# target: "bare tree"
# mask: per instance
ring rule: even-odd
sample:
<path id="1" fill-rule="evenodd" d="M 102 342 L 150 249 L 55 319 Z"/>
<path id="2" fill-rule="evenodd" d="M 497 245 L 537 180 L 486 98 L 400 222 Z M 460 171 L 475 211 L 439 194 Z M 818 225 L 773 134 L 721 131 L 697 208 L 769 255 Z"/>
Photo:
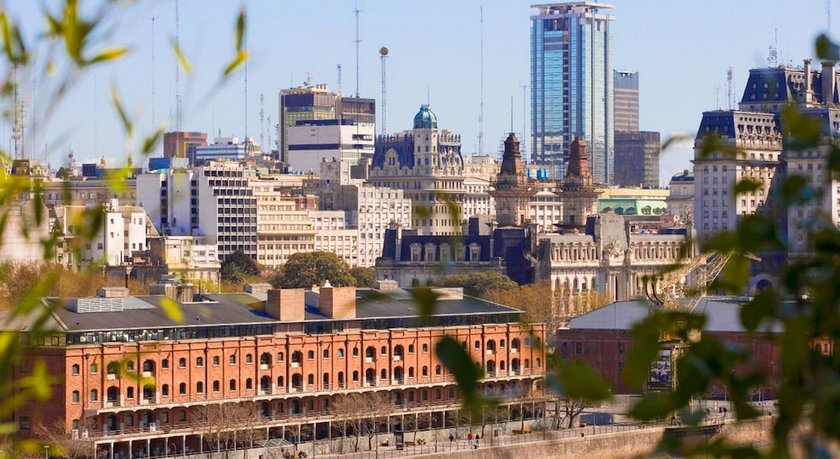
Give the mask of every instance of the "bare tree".
<path id="1" fill-rule="evenodd" d="M 203 425 L 202 432 L 204 436 L 219 452 L 223 449 L 228 450 L 240 443 L 251 448 L 254 442 L 264 438 L 264 432 L 256 427 L 260 415 L 254 403 L 226 403 L 207 405 L 198 409 L 198 419 Z"/>
<path id="2" fill-rule="evenodd" d="M 52 455 L 72 459 L 80 458 L 95 457 L 95 444 L 91 439 L 82 437 L 78 431 L 70 433 L 66 432 L 66 424 L 64 419 L 58 419 L 50 424 L 42 424 L 34 426 L 34 432 L 36 437 L 52 448 Z"/>
<path id="3" fill-rule="evenodd" d="M 555 407 L 555 417 L 562 413 L 562 417 L 556 420 L 557 425 L 561 428 L 565 427 L 570 429 L 574 427 L 574 421 L 583 411 L 588 406 L 584 401 L 571 399 L 560 397 L 554 402 L 560 405 Z"/>

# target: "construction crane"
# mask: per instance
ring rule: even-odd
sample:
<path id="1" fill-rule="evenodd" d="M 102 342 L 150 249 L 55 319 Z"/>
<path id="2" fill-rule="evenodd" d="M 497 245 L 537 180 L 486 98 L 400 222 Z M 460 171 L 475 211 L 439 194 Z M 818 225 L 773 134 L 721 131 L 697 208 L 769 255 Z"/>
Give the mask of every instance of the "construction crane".
<path id="1" fill-rule="evenodd" d="M 665 273 L 660 277 L 654 279 L 645 285 L 646 296 L 652 301 L 667 310 L 691 311 L 706 294 L 706 290 L 723 269 L 732 256 L 733 252 L 711 252 L 702 254 L 691 259 L 679 268 Z"/>

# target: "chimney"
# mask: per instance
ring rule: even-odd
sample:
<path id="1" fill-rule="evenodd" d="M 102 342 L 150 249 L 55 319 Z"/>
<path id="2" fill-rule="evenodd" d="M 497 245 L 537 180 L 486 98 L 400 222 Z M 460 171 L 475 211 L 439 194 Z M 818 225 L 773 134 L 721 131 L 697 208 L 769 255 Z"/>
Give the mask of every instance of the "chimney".
<path id="1" fill-rule="evenodd" d="M 822 102 L 826 105 L 833 105 L 834 103 L 835 79 L 834 62 L 828 61 L 823 61 L 822 64 L 821 80 L 822 84 Z"/>
<path id="2" fill-rule="evenodd" d="M 811 87 L 812 87 L 811 62 L 811 59 L 804 59 L 804 69 L 805 83 L 804 102 L 807 104 L 812 102 L 812 97 L 813 95 Z"/>
<path id="3" fill-rule="evenodd" d="M 100 298 L 125 298 L 129 296 L 129 289 L 124 287 L 103 287 L 98 289 L 96 296 Z"/>
<path id="4" fill-rule="evenodd" d="M 356 317 L 356 291 L 355 287 L 332 287 L 328 281 L 320 288 L 319 299 L 319 309 L 322 314 L 330 318 L 337 319 L 350 319 Z"/>
<path id="5" fill-rule="evenodd" d="M 265 311 L 269 316 L 282 321 L 303 321 L 305 317 L 305 296 L 304 289 L 272 289 L 267 291 L 267 299 L 265 303 Z"/>

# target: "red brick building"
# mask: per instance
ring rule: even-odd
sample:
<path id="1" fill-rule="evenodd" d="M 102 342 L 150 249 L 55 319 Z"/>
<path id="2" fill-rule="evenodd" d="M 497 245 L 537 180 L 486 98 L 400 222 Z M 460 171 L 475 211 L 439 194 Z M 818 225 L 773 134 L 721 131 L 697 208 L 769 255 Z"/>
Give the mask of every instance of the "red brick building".
<path id="1" fill-rule="evenodd" d="M 246 402 L 259 414 L 252 427 L 261 430 L 264 438 L 299 439 L 303 428 L 319 439 L 337 436 L 330 408 L 336 396 L 346 393 L 386 392 L 394 406 L 385 424 L 394 426 L 419 413 L 431 428 L 452 425 L 461 402 L 454 378 L 435 355 L 435 345 L 444 334 L 457 338 L 486 372 L 483 391 L 520 394 L 520 400 L 506 399 L 502 404 L 539 400 L 545 368 L 544 349 L 533 341 L 544 337 L 543 327 L 536 324 L 531 332 L 521 322 L 518 310 L 448 291 L 440 300 L 433 316 L 422 320 L 409 293 L 403 290 L 360 290 L 324 286 L 317 292 L 298 290 L 273 290 L 250 293 L 204 295 L 199 302 L 181 302 L 184 322 L 175 324 L 164 311 L 165 296 L 128 297 L 113 289 L 95 298 L 45 301 L 45 306 L 56 306 L 48 326 L 53 331 L 34 345 L 32 357 L 44 360 L 57 380 L 49 403 L 28 405 L 12 414 L 26 436 L 35 425 L 62 418 L 70 434 L 93 440 L 100 453 L 115 457 L 149 456 L 215 449 L 207 437 L 206 406 Z M 15 378 L 25 377 L 32 367 L 22 364 Z"/>
<path id="2" fill-rule="evenodd" d="M 634 324 L 644 319 L 651 311 L 649 304 L 640 300 L 614 303 L 571 320 L 569 328 L 559 330 L 557 334 L 558 351 L 563 359 L 586 361 L 611 384 L 615 393 L 631 393 L 639 390 L 627 388 L 620 376 L 627 361 L 627 355 L 633 344 L 629 331 Z M 759 369 L 770 375 L 771 383 L 779 371 L 779 349 L 775 342 L 779 328 L 774 326 L 767 326 L 752 334 L 745 332 L 740 323 L 739 312 L 744 300 L 740 298 L 709 297 L 701 299 L 694 311 L 707 315 L 706 329 L 702 333 L 715 337 L 723 342 L 736 345 L 746 350 L 750 356 L 749 361 L 738 370 Z M 774 385 L 770 384 L 761 395 L 772 396 L 775 392 Z"/>

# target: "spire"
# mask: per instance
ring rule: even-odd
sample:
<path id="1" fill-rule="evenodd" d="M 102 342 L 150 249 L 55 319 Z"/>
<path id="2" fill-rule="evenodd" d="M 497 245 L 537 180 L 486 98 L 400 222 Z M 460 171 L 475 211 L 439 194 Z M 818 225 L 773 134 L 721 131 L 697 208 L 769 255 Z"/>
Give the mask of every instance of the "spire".
<path id="1" fill-rule="evenodd" d="M 567 179 L 573 176 L 581 178 L 589 178 L 591 177 L 588 164 L 588 159 L 586 155 L 586 144 L 580 137 L 576 137 L 570 146 L 570 152 L 569 163 L 566 174 Z"/>
<path id="2" fill-rule="evenodd" d="M 522 168 L 518 166 L 521 161 L 520 147 L 519 149 L 520 141 L 512 131 L 504 142 L 504 150 L 500 172 L 502 173 L 515 174 Z"/>

